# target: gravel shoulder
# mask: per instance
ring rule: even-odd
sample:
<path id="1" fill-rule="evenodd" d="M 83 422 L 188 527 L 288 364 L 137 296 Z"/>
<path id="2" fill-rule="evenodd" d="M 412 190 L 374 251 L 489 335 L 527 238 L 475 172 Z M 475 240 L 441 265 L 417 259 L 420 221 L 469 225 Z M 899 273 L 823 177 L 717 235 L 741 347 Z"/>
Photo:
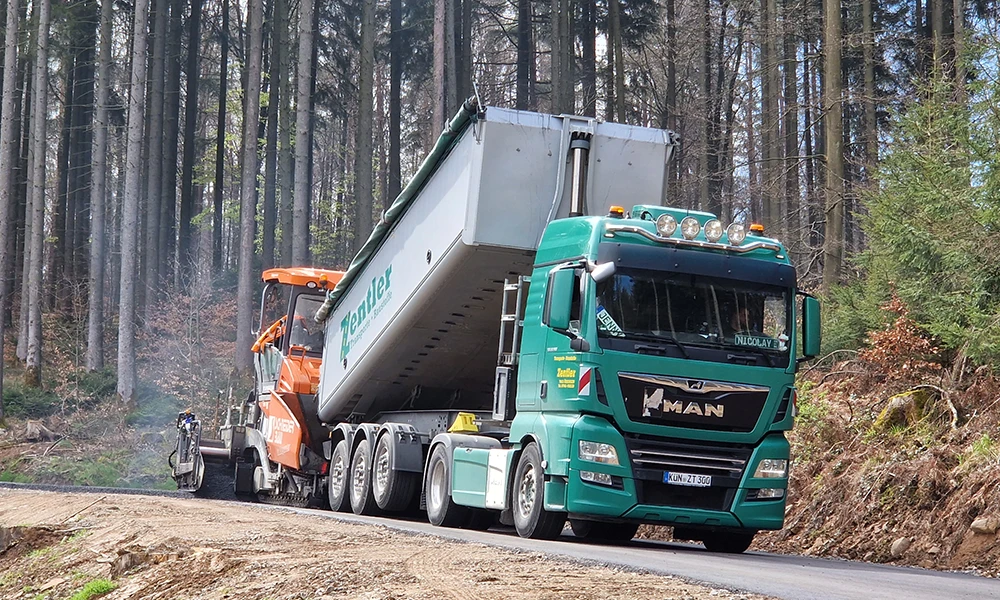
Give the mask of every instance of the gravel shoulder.
<path id="1" fill-rule="evenodd" d="M 710 598 L 760 600 L 760 596 L 692 584 L 676 578 L 580 564 L 534 552 L 518 552 L 412 534 L 381 527 L 274 510 L 251 504 L 181 498 L 47 492 L 0 489 L 0 598 L 40 600 L 66 598 L 96 579 L 109 579 L 118 587 L 103 598 L 284 600 L 306 598 L 448 598 L 466 600 L 482 598 L 687 599 Z"/>

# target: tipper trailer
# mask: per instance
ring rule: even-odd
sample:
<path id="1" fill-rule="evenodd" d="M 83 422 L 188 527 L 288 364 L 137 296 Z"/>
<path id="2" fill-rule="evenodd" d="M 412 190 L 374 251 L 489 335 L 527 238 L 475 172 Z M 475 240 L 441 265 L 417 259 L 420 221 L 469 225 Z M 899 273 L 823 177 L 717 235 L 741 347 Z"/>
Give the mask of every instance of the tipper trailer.
<path id="1" fill-rule="evenodd" d="M 784 435 L 794 421 L 796 357 L 814 357 L 819 347 L 819 303 L 797 290 L 795 272 L 783 245 L 737 223 L 725 228 L 713 214 L 666 207 L 666 170 L 677 141 L 671 132 L 570 116 L 553 116 L 496 108 L 482 110 L 470 100 L 450 123 L 416 175 L 389 210 L 315 316 L 326 328 L 314 416 L 329 432 L 311 485 L 255 449 L 245 455 L 256 474 L 242 491 L 284 497 L 324 497 L 331 508 L 364 514 L 405 510 L 418 502 L 436 526 L 487 527 L 500 518 L 526 537 L 550 538 L 559 534 L 568 518 L 576 535 L 607 539 L 631 539 L 640 523 L 674 525 L 675 537 L 700 540 L 711 550 L 744 551 L 758 530 L 782 527 L 790 450 Z"/>

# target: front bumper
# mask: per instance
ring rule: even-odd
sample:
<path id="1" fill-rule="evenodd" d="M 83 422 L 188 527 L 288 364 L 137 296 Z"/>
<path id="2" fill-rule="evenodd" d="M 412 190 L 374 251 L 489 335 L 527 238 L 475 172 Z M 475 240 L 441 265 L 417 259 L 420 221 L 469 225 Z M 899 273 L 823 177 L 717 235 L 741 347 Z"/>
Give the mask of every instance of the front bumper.
<path id="1" fill-rule="evenodd" d="M 598 417 L 584 416 L 574 426 L 570 466 L 566 484 L 565 509 L 572 515 L 602 519 L 638 521 L 657 524 L 755 529 L 780 529 L 783 525 L 785 498 L 760 500 L 752 498 L 760 488 L 787 488 L 787 478 L 752 478 L 756 465 L 764 458 L 788 459 L 789 445 L 780 432 L 767 435 L 757 446 L 642 439 L 627 439 L 607 421 Z M 580 460 L 575 453 L 580 439 L 615 445 L 620 465 L 597 464 Z M 664 473 L 669 470 L 712 475 L 712 485 L 708 487 L 690 487 L 663 483 Z M 612 485 L 601 485 L 581 479 L 581 471 L 605 473 L 612 477 Z"/>

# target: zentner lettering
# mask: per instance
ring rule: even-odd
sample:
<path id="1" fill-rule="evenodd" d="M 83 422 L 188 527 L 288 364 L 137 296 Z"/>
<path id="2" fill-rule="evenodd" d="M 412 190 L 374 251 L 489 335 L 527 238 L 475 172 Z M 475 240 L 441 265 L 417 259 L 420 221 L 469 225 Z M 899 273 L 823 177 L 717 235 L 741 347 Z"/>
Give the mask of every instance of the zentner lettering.
<path id="1" fill-rule="evenodd" d="M 392 270 L 392 265 L 388 265 L 383 275 L 372 279 L 364 298 L 355 310 L 349 312 L 343 319 L 341 323 L 342 342 L 341 353 L 341 361 L 346 358 L 351 349 L 350 336 L 363 329 L 366 321 L 378 312 L 376 308 L 379 302 L 385 298 L 390 288 L 390 278 Z"/>

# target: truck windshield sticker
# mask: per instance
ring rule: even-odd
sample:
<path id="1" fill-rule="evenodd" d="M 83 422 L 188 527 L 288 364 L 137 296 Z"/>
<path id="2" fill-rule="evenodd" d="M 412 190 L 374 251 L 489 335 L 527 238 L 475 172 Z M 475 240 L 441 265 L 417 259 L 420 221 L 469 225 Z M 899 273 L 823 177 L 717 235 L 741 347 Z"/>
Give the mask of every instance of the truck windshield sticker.
<path id="1" fill-rule="evenodd" d="M 738 345 L 770 350 L 784 350 L 784 345 L 779 340 L 765 336 L 761 336 L 748 334 L 736 334 L 734 337 L 735 344 Z"/>
<path id="2" fill-rule="evenodd" d="M 625 333 L 610 314 L 603 306 L 599 306 L 596 313 L 598 322 L 598 328 L 603 331 L 615 337 L 625 337 Z"/>
<path id="3" fill-rule="evenodd" d="M 391 297 L 390 280 L 392 269 L 391 263 L 382 276 L 372 278 L 371 282 L 364 298 L 355 310 L 350 311 L 344 318 L 341 323 L 342 346 L 340 356 L 341 361 L 344 361 L 354 345 L 366 331 L 375 317 L 383 310 Z"/>

